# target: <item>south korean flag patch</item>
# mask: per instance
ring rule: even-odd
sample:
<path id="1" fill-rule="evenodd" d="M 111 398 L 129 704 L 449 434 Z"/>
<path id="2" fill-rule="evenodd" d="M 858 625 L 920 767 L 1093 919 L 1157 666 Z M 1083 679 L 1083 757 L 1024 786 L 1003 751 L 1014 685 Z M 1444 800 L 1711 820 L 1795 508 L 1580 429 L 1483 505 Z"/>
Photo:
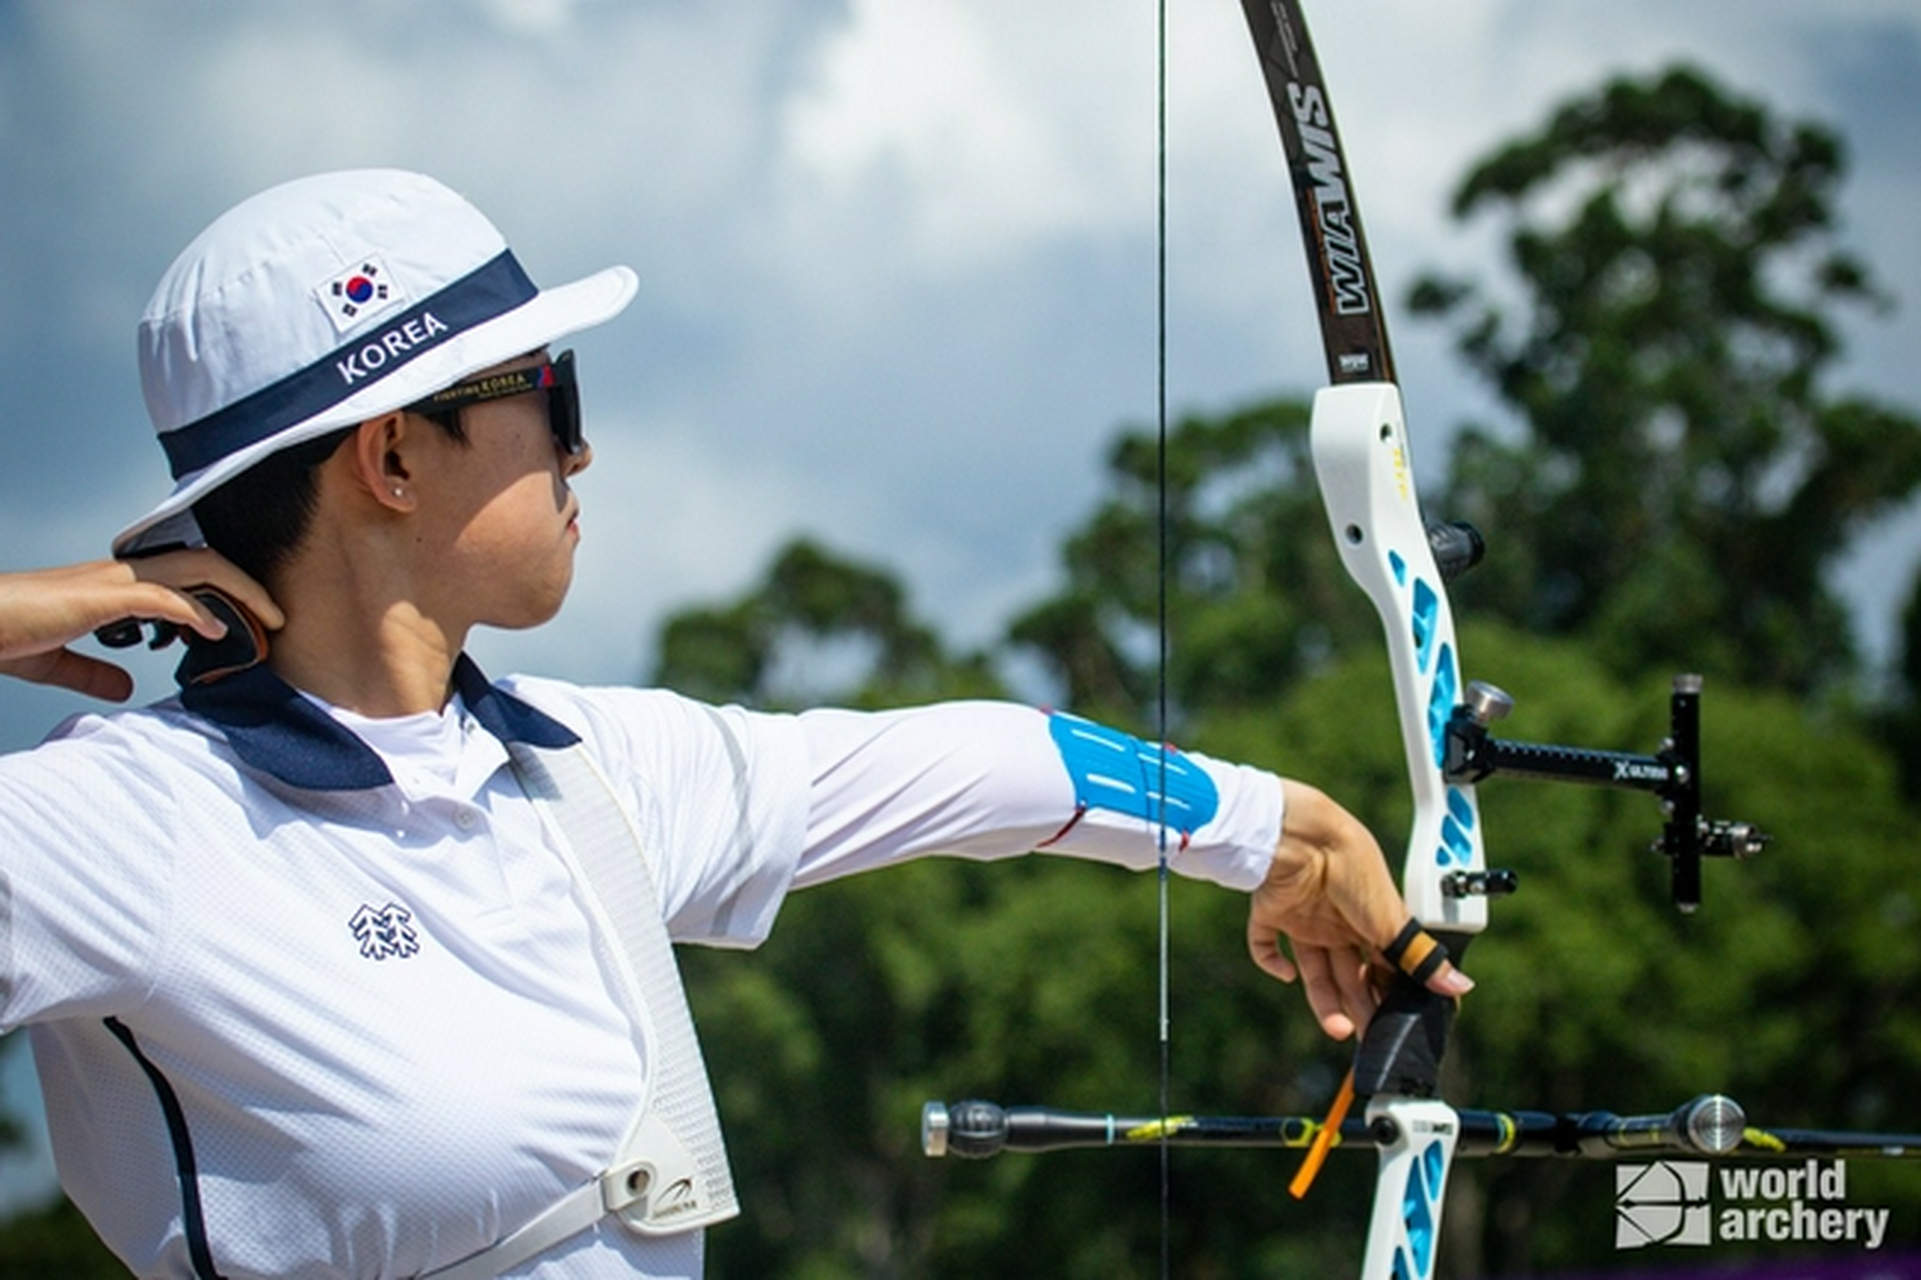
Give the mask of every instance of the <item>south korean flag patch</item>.
<path id="1" fill-rule="evenodd" d="M 407 301 L 405 291 L 391 275 L 378 257 L 368 256 L 352 267 L 337 274 L 316 288 L 315 295 L 332 320 L 337 332 L 343 333 Z"/>

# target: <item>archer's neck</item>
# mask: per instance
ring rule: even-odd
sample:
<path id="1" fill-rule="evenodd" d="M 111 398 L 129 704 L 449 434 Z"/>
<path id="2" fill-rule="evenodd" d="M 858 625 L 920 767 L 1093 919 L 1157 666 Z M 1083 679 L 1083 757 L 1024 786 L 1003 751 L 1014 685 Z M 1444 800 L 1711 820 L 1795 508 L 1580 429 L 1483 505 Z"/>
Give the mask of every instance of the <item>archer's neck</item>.
<path id="1" fill-rule="evenodd" d="M 329 555 L 324 551 L 300 555 L 277 582 L 276 599 L 286 613 L 286 626 L 270 638 L 268 665 L 282 680 L 331 704 L 370 717 L 394 717 L 441 709 L 450 695 L 452 669 L 464 645 L 470 622 L 434 606 L 431 594 L 414 590 L 419 576 L 402 559 Z"/>

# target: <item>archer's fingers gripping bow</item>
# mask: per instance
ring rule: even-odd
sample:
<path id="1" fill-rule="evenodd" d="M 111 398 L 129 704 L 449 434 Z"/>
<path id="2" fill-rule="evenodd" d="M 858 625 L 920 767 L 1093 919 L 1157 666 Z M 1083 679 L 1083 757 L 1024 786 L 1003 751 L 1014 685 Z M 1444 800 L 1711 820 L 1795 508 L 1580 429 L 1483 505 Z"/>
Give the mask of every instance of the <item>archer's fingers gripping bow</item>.
<path id="1" fill-rule="evenodd" d="M 1402 881 L 1413 924 L 1387 952 L 1403 966 L 1357 1050 L 1351 1092 L 1367 1100 L 1364 1118 L 1319 1123 L 1301 1118 L 1125 1119 L 982 1103 L 928 1104 L 922 1123 L 927 1154 L 972 1156 L 1094 1145 L 1374 1146 L 1379 1152 L 1377 1187 L 1362 1270 L 1363 1280 L 1431 1280 L 1447 1174 L 1455 1154 L 1615 1156 L 1624 1151 L 1674 1150 L 1709 1156 L 1868 1149 L 1884 1155 L 1921 1151 L 1921 1141 L 1901 1135 L 1794 1134 L 1793 1148 L 1775 1131 L 1750 1128 L 1732 1100 L 1709 1095 L 1663 1117 L 1458 1111 L 1436 1096 L 1455 1003 L 1429 991 L 1416 975 L 1450 953 L 1456 959 L 1487 923 L 1489 899 L 1514 890 L 1514 874 L 1486 868 L 1475 785 L 1494 772 L 1648 790 L 1660 798 L 1667 820 L 1656 848 L 1671 858 L 1677 905 L 1689 911 L 1699 902 L 1701 856 L 1754 854 L 1766 838 L 1744 824 L 1708 821 L 1700 815 L 1699 677 L 1678 678 L 1671 707 L 1671 738 L 1655 756 L 1520 744 L 1493 738 L 1488 728 L 1511 704 L 1497 688 L 1463 684 L 1446 582 L 1478 561 L 1482 544 L 1472 529 L 1423 521 L 1414 489 L 1402 409 L 1380 299 L 1326 89 L 1297 0 L 1242 0 L 1282 137 L 1300 217 L 1331 383 L 1315 396 L 1310 428 L 1315 470 L 1332 532 L 1348 572 L 1370 597 L 1383 622 L 1415 810 Z"/>

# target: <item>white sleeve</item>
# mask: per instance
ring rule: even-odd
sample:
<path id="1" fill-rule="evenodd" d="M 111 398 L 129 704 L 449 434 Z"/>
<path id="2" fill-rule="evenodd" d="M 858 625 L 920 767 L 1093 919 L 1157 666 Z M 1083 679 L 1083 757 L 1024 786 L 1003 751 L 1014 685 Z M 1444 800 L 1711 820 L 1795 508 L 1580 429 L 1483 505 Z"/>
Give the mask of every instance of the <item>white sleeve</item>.
<path id="1" fill-rule="evenodd" d="M 654 874 L 674 941 L 729 947 L 759 946 L 771 929 L 801 853 L 808 804 L 807 767 L 801 733 L 793 716 L 711 706 L 666 691 L 613 688 L 583 689 L 556 681 L 520 676 L 501 682 L 508 690 L 557 717 L 584 738 L 631 805 L 639 838 L 654 860 Z"/>
<path id="2" fill-rule="evenodd" d="M 1157 865 L 1161 823 L 1133 812 L 1085 764 L 1072 768 L 1062 742 L 1094 740 L 1066 731 L 1071 724 L 1098 736 L 1103 749 L 1124 745 L 1148 764 L 1136 768 L 1136 790 L 1155 790 L 1158 751 L 1084 721 L 1007 702 L 952 702 L 888 712 L 824 710 L 785 715 L 706 705 L 660 690 L 582 690 L 556 682 L 516 676 L 509 690 L 546 708 L 592 742 L 611 777 L 626 779 L 643 842 L 660 858 L 659 886 L 675 940 L 734 947 L 755 947 L 769 934 L 786 892 L 923 856 L 1012 857 L 1036 850 L 1144 869 Z M 1177 873 L 1249 891 L 1260 883 L 1272 859 L 1281 826 L 1282 788 L 1272 774 L 1176 752 L 1169 763 L 1192 772 L 1190 791 L 1206 801 L 1190 821 L 1169 820 L 1169 865 Z"/>
<path id="3" fill-rule="evenodd" d="M 1157 866 L 1163 833 L 1152 799 L 1160 772 L 1157 749 L 1087 722 L 1004 702 L 954 702 L 891 712 L 810 711 L 799 716 L 812 776 L 805 846 L 792 886 L 805 887 L 876 867 L 934 854 L 993 860 L 1037 850 L 1141 869 Z M 1272 773 L 1175 752 L 1170 766 L 1188 773 L 1186 793 L 1199 807 L 1182 809 L 1174 787 L 1168 787 L 1167 853 L 1174 872 L 1247 891 L 1259 885 L 1273 856 L 1282 823 L 1282 790 Z M 1091 750 L 1133 760 L 1134 782 L 1118 787 L 1067 744 L 1078 737 L 1092 743 Z"/>

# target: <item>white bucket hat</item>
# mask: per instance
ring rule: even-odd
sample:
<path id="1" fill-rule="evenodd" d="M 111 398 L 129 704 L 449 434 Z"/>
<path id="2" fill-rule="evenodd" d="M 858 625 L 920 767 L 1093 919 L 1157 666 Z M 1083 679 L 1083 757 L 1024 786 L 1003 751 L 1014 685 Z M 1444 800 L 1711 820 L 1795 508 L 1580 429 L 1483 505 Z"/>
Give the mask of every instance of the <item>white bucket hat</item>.
<path id="1" fill-rule="evenodd" d="M 186 248 L 161 279 L 140 323 L 138 343 L 142 391 L 176 483 L 166 500 L 114 538 L 113 553 L 121 558 L 203 541 L 189 507 L 210 491 L 280 449 L 409 405 L 476 372 L 612 318 L 630 302 L 638 286 L 634 272 L 619 265 L 567 285 L 541 290 L 527 277 L 494 226 L 468 202 L 430 177 L 398 170 L 359 170 L 299 179 L 254 196 L 221 216 Z"/>

